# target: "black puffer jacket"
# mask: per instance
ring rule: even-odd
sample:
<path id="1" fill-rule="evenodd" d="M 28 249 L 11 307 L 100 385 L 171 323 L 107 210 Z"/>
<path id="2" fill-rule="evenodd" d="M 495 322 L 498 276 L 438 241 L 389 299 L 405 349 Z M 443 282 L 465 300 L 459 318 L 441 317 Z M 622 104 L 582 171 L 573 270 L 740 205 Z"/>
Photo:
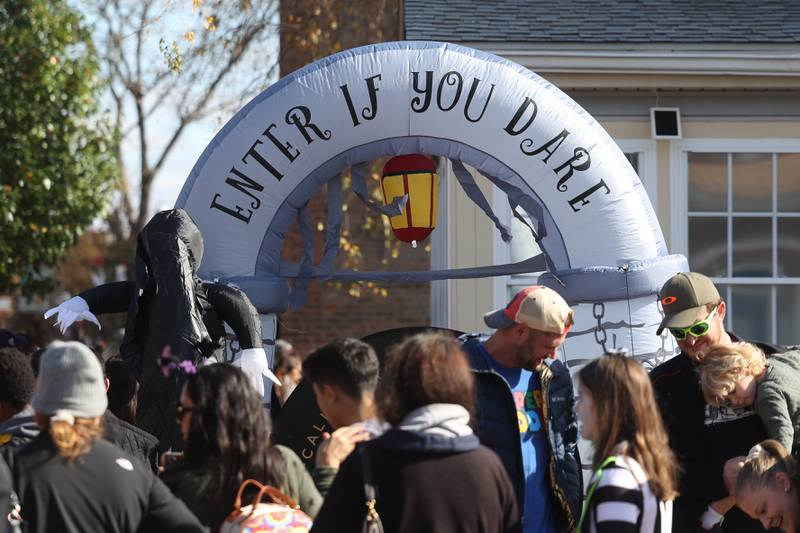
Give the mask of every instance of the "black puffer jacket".
<path id="1" fill-rule="evenodd" d="M 574 410 L 574 395 L 571 377 L 568 368 L 559 360 L 546 360 L 539 368 L 544 399 L 547 434 L 550 445 L 550 459 L 548 475 L 555 502 L 559 505 L 555 515 L 560 518 L 559 529 L 563 531 L 574 531 L 580 515 L 583 495 L 583 481 L 577 444 L 578 440 L 578 430 Z M 520 510 L 524 513 L 525 491 L 524 474 L 516 409 L 512 393 L 505 379 L 491 368 L 478 350 L 478 345 L 488 339 L 489 335 L 471 334 L 460 337 L 475 375 L 475 414 L 472 425 L 482 444 L 490 448 L 500 457 L 514 486 Z"/>
<path id="2" fill-rule="evenodd" d="M 154 472 L 158 473 L 158 439 L 143 430 L 124 421 L 115 416 L 111 411 L 107 410 L 103 416 L 104 434 L 105 439 L 113 443 L 126 452 L 140 461 Z"/>

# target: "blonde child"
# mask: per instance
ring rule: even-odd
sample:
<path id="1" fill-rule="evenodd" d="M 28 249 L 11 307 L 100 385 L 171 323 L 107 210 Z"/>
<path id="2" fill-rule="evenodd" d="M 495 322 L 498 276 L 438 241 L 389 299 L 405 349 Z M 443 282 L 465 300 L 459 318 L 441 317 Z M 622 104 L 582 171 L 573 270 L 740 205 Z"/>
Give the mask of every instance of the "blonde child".
<path id="1" fill-rule="evenodd" d="M 729 404 L 735 407 L 753 406 L 763 423 L 769 437 L 776 440 L 795 455 L 800 445 L 800 352 L 794 351 L 772 355 L 768 360 L 757 346 L 745 342 L 737 342 L 730 345 L 712 347 L 698 368 L 701 386 L 707 402 L 713 405 Z"/>
<path id="2" fill-rule="evenodd" d="M 793 457 L 776 440 L 765 440 L 751 449 L 738 474 L 735 485 L 735 496 L 737 506 L 752 518 L 760 521 L 766 530 L 774 531 L 778 529 L 790 533 L 796 533 L 800 527 L 800 500 L 798 486 L 797 466 Z"/>

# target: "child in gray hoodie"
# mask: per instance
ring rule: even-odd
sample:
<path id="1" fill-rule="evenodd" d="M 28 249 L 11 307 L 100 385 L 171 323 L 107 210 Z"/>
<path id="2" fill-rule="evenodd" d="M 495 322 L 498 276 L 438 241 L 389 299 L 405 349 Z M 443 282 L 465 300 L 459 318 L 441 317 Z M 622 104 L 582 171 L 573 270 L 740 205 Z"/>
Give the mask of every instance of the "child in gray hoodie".
<path id="1" fill-rule="evenodd" d="M 708 353 L 698 368 L 702 390 L 707 401 L 714 405 L 730 404 L 736 407 L 753 406 L 763 423 L 769 437 L 778 441 L 796 457 L 800 443 L 800 350 L 771 355 L 768 360 L 762 351 L 754 345 L 746 342 L 737 342 L 730 345 L 713 347 Z"/>

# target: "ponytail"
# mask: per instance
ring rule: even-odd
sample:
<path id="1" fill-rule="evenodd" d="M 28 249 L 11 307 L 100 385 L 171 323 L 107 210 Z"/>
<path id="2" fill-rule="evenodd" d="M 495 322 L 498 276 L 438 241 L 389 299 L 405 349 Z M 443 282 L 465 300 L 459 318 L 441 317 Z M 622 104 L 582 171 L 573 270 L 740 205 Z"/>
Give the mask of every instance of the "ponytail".
<path id="1" fill-rule="evenodd" d="M 102 417 L 94 418 L 76 418 L 72 420 L 56 419 L 50 419 L 48 432 L 53 443 L 59 451 L 60 455 L 70 462 L 88 453 L 91 449 L 94 442 L 103 436 Z"/>
<path id="2" fill-rule="evenodd" d="M 769 439 L 752 447 L 744 464 L 737 477 L 735 488 L 737 499 L 743 490 L 750 490 L 774 485 L 776 473 L 784 473 L 789 477 L 793 484 L 797 485 L 797 466 L 793 457 L 778 441 Z"/>

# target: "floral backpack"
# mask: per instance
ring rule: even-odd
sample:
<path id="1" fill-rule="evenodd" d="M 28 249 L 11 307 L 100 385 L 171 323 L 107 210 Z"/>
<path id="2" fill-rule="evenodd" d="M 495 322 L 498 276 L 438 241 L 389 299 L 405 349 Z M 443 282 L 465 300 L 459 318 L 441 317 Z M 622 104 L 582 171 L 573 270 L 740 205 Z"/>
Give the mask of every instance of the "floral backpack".
<path id="1" fill-rule="evenodd" d="M 221 526 L 220 533 L 305 533 L 309 531 L 312 525 L 312 519 L 300 509 L 296 502 L 292 498 L 273 487 L 248 478 L 243 482 L 238 491 L 234 504 L 234 509 Z M 258 492 L 251 504 L 242 506 L 242 494 L 247 486 L 254 486 Z M 266 497 L 270 502 L 261 501 Z"/>

